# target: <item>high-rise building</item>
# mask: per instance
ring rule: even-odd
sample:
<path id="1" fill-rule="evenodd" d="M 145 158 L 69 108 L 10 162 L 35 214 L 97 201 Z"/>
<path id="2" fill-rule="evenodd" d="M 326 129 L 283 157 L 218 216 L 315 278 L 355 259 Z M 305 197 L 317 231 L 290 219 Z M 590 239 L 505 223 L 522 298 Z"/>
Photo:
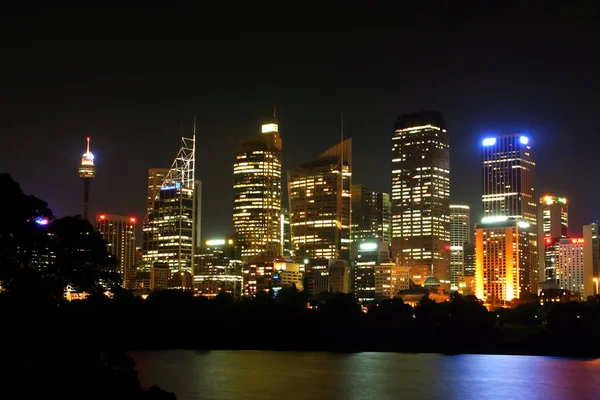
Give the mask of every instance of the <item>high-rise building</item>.
<path id="1" fill-rule="evenodd" d="M 281 222 L 281 235 L 282 239 L 281 240 L 282 250 L 281 254 L 287 259 L 291 259 L 293 255 L 293 250 L 292 246 L 291 233 L 290 220 L 289 213 L 287 209 L 282 209 L 280 224 Z"/>
<path id="2" fill-rule="evenodd" d="M 426 277 L 433 272 L 443 285 L 448 285 L 450 278 L 450 200 L 449 145 L 445 122 L 442 113 L 427 111 L 398 116 L 392 140 L 392 256 L 401 265 L 411 267 L 411 279 L 417 284 L 423 284 Z"/>
<path id="3" fill-rule="evenodd" d="M 556 281 L 556 264 L 558 260 L 558 250 L 560 239 L 568 237 L 568 212 L 567 199 L 563 197 L 558 197 L 546 195 L 540 198 L 540 203 L 538 217 L 538 257 L 539 281 Z"/>
<path id="4" fill-rule="evenodd" d="M 458 286 L 462 282 L 465 275 L 464 266 L 464 261 L 465 255 L 464 250 L 465 244 L 469 242 L 471 237 L 470 207 L 466 205 L 450 205 L 450 248 L 451 252 L 450 259 L 450 278 L 452 290 L 458 290 Z"/>
<path id="5" fill-rule="evenodd" d="M 591 243 L 591 246 L 589 248 L 589 256 L 592 260 L 591 264 L 593 277 L 600 278 L 600 236 L 599 229 L 600 223 L 596 222 L 588 225 L 583 225 L 583 233 L 584 239 L 587 243 Z"/>
<path id="6" fill-rule="evenodd" d="M 356 255 L 360 244 L 364 242 L 376 240 L 382 242 L 391 243 L 391 202 L 389 194 L 369 190 L 361 184 L 354 184 L 351 186 L 352 218 L 352 247 L 353 259 Z"/>
<path id="7" fill-rule="evenodd" d="M 89 211 L 89 196 L 91 180 L 95 178 L 96 172 L 94 161 L 94 156 L 90 149 L 90 137 L 87 137 L 86 151 L 83 155 L 78 171 L 79 173 L 79 177 L 83 180 L 84 184 L 83 209 L 83 219 L 87 220 Z"/>
<path id="8" fill-rule="evenodd" d="M 558 250 L 558 261 L 556 265 L 556 276 L 560 289 L 565 289 L 578 294 L 581 299 L 585 299 L 588 296 L 592 295 L 593 285 L 593 277 L 592 273 L 593 267 L 592 260 L 589 256 L 591 253 L 591 243 L 586 243 L 585 238 L 564 238 L 559 239 Z M 586 255 L 586 249 L 588 254 Z"/>
<path id="9" fill-rule="evenodd" d="M 148 171 L 148 183 L 147 206 L 146 211 L 149 215 L 152 211 L 154 206 L 154 202 L 161 187 L 169 172 L 169 168 L 150 168 Z"/>
<path id="10" fill-rule="evenodd" d="M 476 260 L 475 283 L 476 296 L 489 304 L 508 301 L 521 298 L 524 294 L 532 293 L 531 286 L 534 279 L 530 262 L 530 249 L 529 232 L 531 225 L 523 219 L 497 216 L 499 217 L 485 217 L 475 228 L 475 250 Z"/>
<path id="11" fill-rule="evenodd" d="M 376 269 L 379 265 L 389 267 L 394 265 L 390 259 L 389 246 L 387 242 L 376 242 L 372 241 L 361 243 L 358 249 L 358 253 L 353 262 L 353 291 L 358 301 L 363 302 L 373 301 L 376 297 Z"/>
<path id="12" fill-rule="evenodd" d="M 261 132 L 258 136 L 241 141 L 236 149 L 233 171 L 234 176 L 233 191 L 233 226 L 241 256 L 245 259 L 257 255 L 268 255 L 272 257 L 280 255 L 281 251 L 281 172 L 282 142 L 279 132 L 277 120 L 275 116 L 261 125 Z"/>
<path id="13" fill-rule="evenodd" d="M 513 134 L 487 137 L 482 140 L 482 155 L 483 213 L 484 217 L 498 217 L 503 216 L 521 218 L 533 226 L 529 231 L 529 260 L 533 269 L 534 279 L 530 288 L 533 294 L 537 292 L 538 274 L 537 249 L 537 203 L 535 195 L 535 160 L 533 150 L 533 140 L 525 134 Z"/>
<path id="14" fill-rule="evenodd" d="M 383 265 L 375 266 L 375 299 L 398 297 L 400 291 L 409 289 L 410 285 L 410 281 L 409 274 L 410 268 L 406 267 L 391 264 L 387 265 Z"/>
<path id="15" fill-rule="evenodd" d="M 341 143 L 337 144 L 323 153 L 315 160 L 304 164 L 295 170 L 288 173 L 288 192 L 290 207 L 290 222 L 293 248 L 295 257 L 300 263 L 307 259 L 313 265 L 313 260 L 334 259 L 349 260 L 350 250 L 351 207 L 350 194 L 352 172 L 351 139 L 346 139 Z"/>
<path id="16" fill-rule="evenodd" d="M 195 255 L 194 275 L 194 291 L 202 296 L 210 297 L 214 297 L 222 291 L 232 294 L 233 298 L 238 298 L 242 295 L 243 282 L 242 269 L 243 265 L 240 259 L 236 259 L 236 249 L 234 240 L 230 239 L 214 239 L 205 241 L 205 246 L 199 249 Z"/>
<path id="17" fill-rule="evenodd" d="M 157 265 L 167 265 L 170 269 L 171 274 L 178 272 L 192 273 L 194 253 L 201 238 L 200 224 L 201 206 L 201 182 L 194 179 L 195 167 L 195 127 L 194 136 L 190 138 L 182 137 L 182 146 L 155 196 L 154 202 L 144 221 L 143 228 L 143 261 L 148 264 Z"/>
<path id="18" fill-rule="evenodd" d="M 107 243 L 107 249 L 109 253 L 116 257 L 118 263 L 117 267 L 122 279 L 122 287 L 128 287 L 127 278 L 130 271 L 135 270 L 136 258 L 136 225 L 137 219 L 134 217 L 110 214 L 100 214 L 96 216 L 96 228 Z"/>

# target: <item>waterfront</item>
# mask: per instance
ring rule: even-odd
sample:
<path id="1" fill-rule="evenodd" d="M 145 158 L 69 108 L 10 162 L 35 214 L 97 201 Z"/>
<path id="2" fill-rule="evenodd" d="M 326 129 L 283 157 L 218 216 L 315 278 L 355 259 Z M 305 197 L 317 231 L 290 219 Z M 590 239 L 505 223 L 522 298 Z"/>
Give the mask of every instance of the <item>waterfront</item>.
<path id="1" fill-rule="evenodd" d="M 171 350 L 133 353 L 143 386 L 157 385 L 176 394 L 179 400 L 272 399 L 354 399 L 358 400 L 395 399 L 558 399 L 562 398 L 588 400 L 600 398 L 600 359 L 575 359 L 535 356 L 479 355 L 456 355 L 381 353 L 353 353 L 349 354 L 309 352 L 232 351 L 214 351 Z"/>

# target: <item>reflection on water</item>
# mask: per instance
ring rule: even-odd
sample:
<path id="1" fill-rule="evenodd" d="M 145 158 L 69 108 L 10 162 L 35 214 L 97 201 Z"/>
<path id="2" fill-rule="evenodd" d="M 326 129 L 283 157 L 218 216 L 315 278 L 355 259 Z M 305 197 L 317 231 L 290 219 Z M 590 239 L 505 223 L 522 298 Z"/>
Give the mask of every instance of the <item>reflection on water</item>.
<path id="1" fill-rule="evenodd" d="M 347 354 L 251 351 L 222 351 L 200 352 L 183 350 L 173 351 L 132 353 L 139 369 L 139 376 L 144 386 L 155 384 L 176 394 L 179 400 L 220 399 L 332 399 L 368 400 L 383 399 L 540 399 L 600 399 L 600 360 L 581 360 L 545 357 L 487 355 L 464 355 L 446 356 L 430 354 L 365 353 Z"/>

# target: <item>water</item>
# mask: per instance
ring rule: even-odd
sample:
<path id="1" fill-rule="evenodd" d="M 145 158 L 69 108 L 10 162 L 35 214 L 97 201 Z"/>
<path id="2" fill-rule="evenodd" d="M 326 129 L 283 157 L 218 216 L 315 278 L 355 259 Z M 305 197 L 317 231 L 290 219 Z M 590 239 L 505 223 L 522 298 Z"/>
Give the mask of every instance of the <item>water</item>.
<path id="1" fill-rule="evenodd" d="M 364 353 L 348 354 L 251 351 L 219 351 L 201 352 L 180 350 L 172 351 L 133 353 L 143 386 L 157 385 L 176 394 L 178 400 L 223 399 L 331 400 L 428 399 L 500 399 L 504 400 L 519 399 L 570 399 L 600 399 L 600 359 L 588 360 L 545 357 L 490 355 L 462 355 L 448 356 L 428 354 Z"/>

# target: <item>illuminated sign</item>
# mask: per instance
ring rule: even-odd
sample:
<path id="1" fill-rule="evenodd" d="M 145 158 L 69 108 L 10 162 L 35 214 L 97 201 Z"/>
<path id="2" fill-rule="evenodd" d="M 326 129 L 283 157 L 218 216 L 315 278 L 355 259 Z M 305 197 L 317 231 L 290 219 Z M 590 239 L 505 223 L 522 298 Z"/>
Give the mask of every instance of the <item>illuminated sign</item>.
<path id="1" fill-rule="evenodd" d="M 559 197 L 558 200 L 559 204 L 560 203 L 566 204 L 567 203 L 567 199 L 565 198 L 563 198 Z"/>
<path id="2" fill-rule="evenodd" d="M 517 227 L 524 228 L 529 228 L 530 226 L 531 225 L 527 222 L 523 221 L 518 221 L 517 225 L 519 226 Z"/>
<path id="3" fill-rule="evenodd" d="M 176 182 L 175 185 L 167 186 L 161 188 L 161 190 L 168 190 L 177 189 L 181 187 L 181 183 L 180 182 Z"/>
<path id="4" fill-rule="evenodd" d="M 572 238 L 571 241 L 572 244 L 580 244 L 584 243 L 584 239 L 582 238 Z"/>
<path id="5" fill-rule="evenodd" d="M 226 244 L 224 239 L 215 239 L 213 240 L 208 240 L 205 242 L 207 246 L 218 246 Z"/>
<path id="6" fill-rule="evenodd" d="M 450 246 L 450 250 L 453 251 L 461 251 L 463 250 L 463 246 Z"/>
<path id="7" fill-rule="evenodd" d="M 484 223 L 489 223 L 504 222 L 508 220 L 508 217 L 504 216 L 488 216 L 490 217 L 486 217 L 482 218 L 481 222 Z"/>
<path id="8" fill-rule="evenodd" d="M 496 144 L 496 138 L 485 138 L 484 140 L 483 138 L 482 145 L 485 146 L 492 146 Z"/>
<path id="9" fill-rule="evenodd" d="M 377 243 L 363 243 L 359 245 L 360 250 L 374 250 L 378 248 L 378 247 Z"/>
<path id="10" fill-rule="evenodd" d="M 262 133 L 277 132 L 278 132 L 278 125 L 273 123 L 269 123 L 271 124 L 266 124 L 262 125 Z"/>
<path id="11" fill-rule="evenodd" d="M 519 138 L 519 142 L 522 144 L 527 145 L 529 142 L 529 140 L 527 136 L 520 136 Z"/>

